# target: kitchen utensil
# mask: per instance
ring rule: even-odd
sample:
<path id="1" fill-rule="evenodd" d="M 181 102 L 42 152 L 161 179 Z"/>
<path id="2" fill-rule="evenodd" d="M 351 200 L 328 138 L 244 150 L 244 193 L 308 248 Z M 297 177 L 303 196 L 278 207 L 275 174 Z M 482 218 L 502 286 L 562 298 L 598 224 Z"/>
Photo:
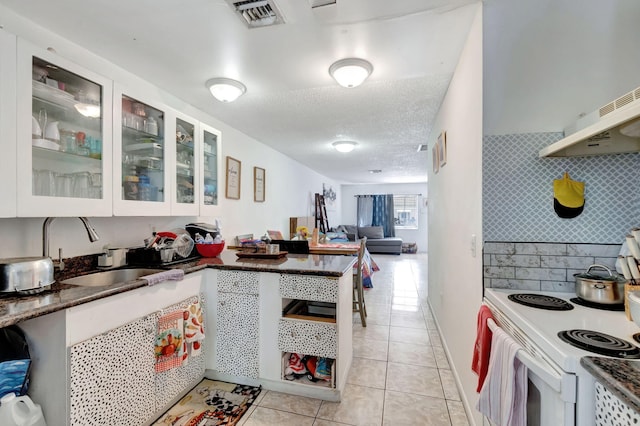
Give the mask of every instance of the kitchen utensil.
<path id="1" fill-rule="evenodd" d="M 628 280 L 634 279 L 633 278 L 630 267 L 627 262 L 627 259 L 623 256 L 618 256 L 619 263 L 624 277 Z"/>
<path id="2" fill-rule="evenodd" d="M 640 279 L 640 271 L 638 268 L 637 262 L 633 256 L 626 256 L 626 260 L 628 268 L 629 268 L 632 279 L 637 280 L 635 279 Z"/>
<path id="3" fill-rule="evenodd" d="M 44 133 L 44 135 L 45 139 L 46 139 L 58 142 L 60 141 L 60 132 L 58 128 L 58 121 L 52 121 L 48 123 L 47 124 Z"/>
<path id="4" fill-rule="evenodd" d="M 52 141 L 45 139 L 40 138 L 38 139 L 32 139 L 32 145 L 38 147 L 47 149 L 55 151 L 60 151 L 61 146 L 58 142 Z"/>
<path id="5" fill-rule="evenodd" d="M 38 121 L 33 115 L 32 117 L 32 138 L 37 139 L 38 139 L 42 137 L 42 130 Z"/>
<path id="6" fill-rule="evenodd" d="M 631 235 L 626 235 L 625 239 L 630 252 L 636 260 L 640 260 L 640 247 L 639 247 L 637 242 L 633 236 Z"/>
<path id="7" fill-rule="evenodd" d="M 8 258 L 0 259 L 0 292 L 6 292 L 10 293 L 14 292 L 31 293 L 39 292 L 48 288 L 54 283 L 53 272 L 53 263 L 50 257 L 19 257 L 17 258 Z"/>
<path id="8" fill-rule="evenodd" d="M 74 182 L 73 175 L 60 173 L 55 176 L 55 195 L 61 197 L 73 197 L 73 186 Z"/>
<path id="9" fill-rule="evenodd" d="M 185 258 L 189 256 L 193 250 L 194 246 L 194 242 L 192 238 L 187 234 L 180 234 L 174 241 L 171 247 L 176 251 L 174 252 L 180 256 L 180 257 Z"/>
<path id="10" fill-rule="evenodd" d="M 196 248 L 199 254 L 204 257 L 215 257 L 219 255 L 223 250 L 225 246 L 224 240 L 222 243 L 204 244 L 196 244 Z"/>
<path id="11" fill-rule="evenodd" d="M 640 290 L 636 290 L 634 291 L 630 291 L 627 293 L 628 299 L 629 312 L 632 320 L 640 327 Z"/>
<path id="12" fill-rule="evenodd" d="M 602 265 L 594 264 L 589 267 L 585 273 L 574 274 L 576 281 L 575 288 L 577 296 L 582 299 L 591 302 L 602 304 L 620 304 L 624 302 L 624 285 L 626 281 L 622 276 L 617 275 L 613 275 L 610 269 Z M 601 268 L 609 274 L 605 276 L 591 273 L 591 269 Z"/>

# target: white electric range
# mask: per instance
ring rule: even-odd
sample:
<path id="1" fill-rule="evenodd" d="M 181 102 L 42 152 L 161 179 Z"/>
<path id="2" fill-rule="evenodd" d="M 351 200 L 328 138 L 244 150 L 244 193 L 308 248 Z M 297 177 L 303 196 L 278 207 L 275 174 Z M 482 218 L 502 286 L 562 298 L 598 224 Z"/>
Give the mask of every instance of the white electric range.
<path id="1" fill-rule="evenodd" d="M 570 330 L 587 330 L 583 334 L 598 332 L 618 338 L 621 342 L 614 342 L 614 348 L 612 353 L 616 353 L 615 345 L 621 345 L 625 350 L 629 349 L 628 358 L 640 357 L 640 343 L 634 340 L 633 335 L 640 332 L 640 328 L 633 322 L 627 320 L 624 311 L 612 311 L 582 306 L 570 301 L 576 297 L 575 293 L 563 293 L 517 290 L 485 289 L 485 303 L 491 310 L 498 326 L 502 327 L 510 336 L 520 343 L 526 353 L 518 357 L 529 369 L 528 425 L 544 425 L 589 426 L 595 424 L 595 408 L 594 379 L 580 364 L 580 359 L 585 356 L 608 356 L 573 346 L 559 338 L 558 333 Z M 549 296 L 567 302 L 573 307 L 569 310 L 550 310 L 527 306 L 511 301 L 508 296 L 522 293 Z"/>

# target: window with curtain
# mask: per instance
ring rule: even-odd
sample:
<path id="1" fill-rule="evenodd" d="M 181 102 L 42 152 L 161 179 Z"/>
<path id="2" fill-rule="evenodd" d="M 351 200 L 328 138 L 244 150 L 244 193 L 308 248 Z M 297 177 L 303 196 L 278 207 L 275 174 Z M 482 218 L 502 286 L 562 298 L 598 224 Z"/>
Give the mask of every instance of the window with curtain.
<path id="1" fill-rule="evenodd" d="M 414 195 L 393 195 L 394 209 L 394 221 L 396 229 L 418 229 L 418 201 L 419 195 L 412 194 Z"/>

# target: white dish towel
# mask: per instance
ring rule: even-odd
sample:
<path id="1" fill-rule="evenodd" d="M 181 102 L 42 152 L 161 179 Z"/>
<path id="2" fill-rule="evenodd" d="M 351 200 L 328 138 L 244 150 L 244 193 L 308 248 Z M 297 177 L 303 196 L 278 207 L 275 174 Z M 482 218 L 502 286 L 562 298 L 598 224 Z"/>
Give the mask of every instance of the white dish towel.
<path id="1" fill-rule="evenodd" d="M 516 356 L 517 352 L 521 349 L 520 345 L 501 329 L 497 328 L 493 332 L 490 358 L 487 376 L 480 393 L 477 409 L 498 426 L 526 426 L 527 422 L 526 404 L 527 398 L 527 368 Z"/>

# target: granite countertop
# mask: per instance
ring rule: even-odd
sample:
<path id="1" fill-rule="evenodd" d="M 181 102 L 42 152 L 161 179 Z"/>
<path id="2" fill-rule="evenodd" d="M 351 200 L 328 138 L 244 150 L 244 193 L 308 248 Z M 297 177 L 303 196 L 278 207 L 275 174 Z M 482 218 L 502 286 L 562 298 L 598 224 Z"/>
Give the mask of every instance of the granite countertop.
<path id="1" fill-rule="evenodd" d="M 615 358 L 611 358 L 588 356 L 581 359 L 581 365 L 590 373 L 594 376 L 596 380 L 605 386 L 610 391 L 633 409 L 640 412 L 640 360 L 627 360 Z"/>
<path id="2" fill-rule="evenodd" d="M 159 269 L 172 269 L 179 268 L 184 270 L 186 274 L 198 271 L 207 268 L 246 271 L 338 277 L 351 272 L 357 258 L 352 256 L 316 255 L 289 254 L 285 257 L 278 259 L 242 259 L 235 256 L 235 251 L 224 250 L 219 257 L 211 258 L 200 258 L 193 260 L 162 267 Z M 147 281 L 142 279 L 105 286 L 90 287 L 67 285 L 57 282 L 52 285 L 51 289 L 38 294 L 17 296 L 7 295 L 0 297 L 0 328 L 57 311 L 139 288 L 147 285 Z M 93 270 L 85 270 L 75 274 L 76 276 L 99 271 Z M 69 271 L 65 271 L 65 279 L 72 277 Z M 147 265 L 146 267 L 158 268 L 158 266 Z"/>

